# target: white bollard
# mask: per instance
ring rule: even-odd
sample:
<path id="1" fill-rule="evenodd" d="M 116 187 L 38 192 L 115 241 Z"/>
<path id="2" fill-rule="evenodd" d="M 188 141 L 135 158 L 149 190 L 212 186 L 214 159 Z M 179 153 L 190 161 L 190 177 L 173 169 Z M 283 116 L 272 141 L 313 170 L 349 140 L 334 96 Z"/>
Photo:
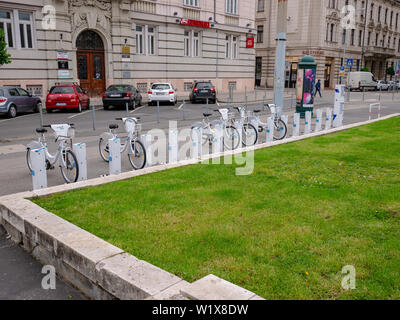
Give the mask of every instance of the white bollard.
<path id="1" fill-rule="evenodd" d="M 213 139 L 212 150 L 213 154 L 223 152 L 223 127 L 222 123 L 215 125 L 214 130 L 214 135 Z"/>
<path id="2" fill-rule="evenodd" d="M 322 119 L 323 111 L 322 109 L 318 109 L 316 112 L 316 125 L 315 132 L 318 132 L 322 130 Z"/>
<path id="3" fill-rule="evenodd" d="M 169 144 L 168 148 L 169 152 L 169 163 L 174 163 L 178 162 L 178 130 L 170 130 L 169 133 Z"/>
<path id="4" fill-rule="evenodd" d="M 87 161 L 86 144 L 84 143 L 78 143 L 73 145 L 73 151 L 77 158 L 77 160 L 79 167 L 79 174 L 78 181 L 86 181 L 87 179 Z"/>
<path id="5" fill-rule="evenodd" d="M 275 126 L 273 117 L 269 117 L 267 120 L 266 138 L 266 141 L 269 142 L 273 142 L 274 140 L 274 132 Z"/>
<path id="6" fill-rule="evenodd" d="M 298 137 L 300 132 L 300 113 L 295 113 L 294 115 L 293 132 L 293 137 Z"/>
<path id="7" fill-rule="evenodd" d="M 192 136 L 193 142 L 192 140 L 193 146 L 193 152 L 192 157 L 193 159 L 197 159 L 202 157 L 202 138 L 203 130 L 201 126 L 193 128 L 193 138 Z"/>
<path id="8" fill-rule="evenodd" d="M 311 133 L 311 129 L 312 113 L 309 111 L 307 111 L 305 114 L 305 134 L 309 134 Z"/>
<path id="9" fill-rule="evenodd" d="M 141 136 L 141 140 L 144 146 L 146 153 L 147 160 L 146 167 L 151 167 L 153 163 L 152 142 L 152 136 L 149 134 L 144 134 Z"/>
<path id="10" fill-rule="evenodd" d="M 238 130 L 239 134 L 239 140 L 240 138 L 239 145 L 239 149 L 243 144 L 243 125 L 241 120 L 237 120 L 234 125 L 237 130 Z"/>
<path id="11" fill-rule="evenodd" d="M 325 121 L 326 119 L 325 126 L 325 130 L 327 130 L 331 129 L 332 125 L 332 108 L 326 108 L 326 116 Z"/>
<path id="12" fill-rule="evenodd" d="M 281 117 L 281 119 L 285 124 L 288 129 L 288 115 L 284 115 L 284 113 Z"/>
<path id="13" fill-rule="evenodd" d="M 44 189 L 42 188 L 47 188 L 47 183 L 46 160 L 46 152 L 45 148 L 41 148 L 39 149 L 31 150 L 30 152 L 30 156 L 32 168 L 32 170 L 33 190 Z"/>
<path id="14" fill-rule="evenodd" d="M 257 131 L 259 130 L 259 119 L 256 117 L 252 117 L 254 116 L 250 117 L 249 118 L 249 123 L 252 124 Z M 259 143 L 261 143 L 261 139 L 257 139 L 259 140 Z"/>
<path id="15" fill-rule="evenodd" d="M 121 146 L 120 139 L 117 137 L 114 138 L 109 140 L 109 174 L 112 175 L 117 175 L 121 173 Z"/>

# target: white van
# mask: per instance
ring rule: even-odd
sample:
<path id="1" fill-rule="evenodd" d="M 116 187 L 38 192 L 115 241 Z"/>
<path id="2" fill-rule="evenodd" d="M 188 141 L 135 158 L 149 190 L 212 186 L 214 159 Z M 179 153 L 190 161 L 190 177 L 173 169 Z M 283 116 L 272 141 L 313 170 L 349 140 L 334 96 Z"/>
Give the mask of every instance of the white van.
<path id="1" fill-rule="evenodd" d="M 348 75 L 347 82 L 347 86 L 350 90 L 350 91 L 354 90 L 358 90 L 362 91 L 365 87 L 365 90 L 377 90 L 377 87 L 378 83 L 371 72 L 349 72 Z"/>

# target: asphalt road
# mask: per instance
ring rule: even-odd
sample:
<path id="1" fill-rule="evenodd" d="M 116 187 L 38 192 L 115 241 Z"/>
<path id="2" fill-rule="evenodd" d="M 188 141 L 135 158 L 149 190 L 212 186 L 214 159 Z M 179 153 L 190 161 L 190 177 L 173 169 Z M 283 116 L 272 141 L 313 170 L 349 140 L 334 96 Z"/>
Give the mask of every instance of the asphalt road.
<path id="1" fill-rule="evenodd" d="M 26 152 L 25 146 L 30 140 L 38 138 L 34 129 L 40 126 L 40 114 L 26 114 L 13 119 L 9 119 L 0 116 L 0 196 L 13 193 L 27 191 L 32 189 L 32 178 L 26 164 Z M 95 178 L 108 173 L 108 164 L 101 160 L 98 150 L 98 138 L 101 133 L 108 130 L 108 125 L 112 123 L 119 123 L 114 118 L 126 116 L 126 110 L 113 110 L 105 111 L 99 105 L 95 111 L 95 130 L 93 130 L 93 114 L 91 109 L 80 114 L 69 112 L 57 112 L 50 114 L 43 113 L 43 120 L 45 124 L 65 123 L 74 123 L 76 128 L 76 136 L 74 143 L 85 142 L 87 146 L 88 178 Z M 157 107 L 143 106 L 133 111 L 129 111 L 129 115 L 141 118 L 144 133 L 154 128 L 163 129 L 168 129 L 171 121 L 176 121 L 179 128 L 188 128 L 195 122 L 203 119 L 203 113 L 216 109 L 220 106 L 214 105 L 194 104 L 187 104 L 183 106 L 160 105 L 160 112 L 158 116 Z M 350 102 L 346 104 L 344 120 L 345 124 L 368 120 L 368 114 L 369 104 L 378 100 L 377 92 L 366 93 L 365 102 L 360 102 L 362 93 L 352 93 Z M 393 102 L 391 93 L 384 93 L 381 98 L 382 106 L 382 115 L 387 115 L 400 111 L 400 94 Z M 65 183 L 58 168 L 48 171 L 48 185 L 52 186 Z M 327 92 L 322 99 L 316 98 L 316 108 L 324 108 L 333 105 L 333 92 Z M 291 121 L 294 110 L 292 102 L 287 100 L 284 111 L 289 115 L 289 122 Z M 122 171 L 128 171 L 132 169 L 126 155 L 122 155 Z M 55 151 L 53 135 L 48 133 L 49 151 Z M 261 109 L 260 104 L 252 104 L 249 109 Z M 291 128 L 288 134 L 291 135 Z"/>
<path id="2" fill-rule="evenodd" d="M 15 243 L 8 239 L 4 229 L 0 225 L 0 300 L 80 300 L 85 299 L 79 292 L 58 279 L 56 281 L 56 290 L 44 290 L 41 285 L 42 280 L 45 275 L 41 273 L 43 266 L 21 248 L 16 245 Z"/>

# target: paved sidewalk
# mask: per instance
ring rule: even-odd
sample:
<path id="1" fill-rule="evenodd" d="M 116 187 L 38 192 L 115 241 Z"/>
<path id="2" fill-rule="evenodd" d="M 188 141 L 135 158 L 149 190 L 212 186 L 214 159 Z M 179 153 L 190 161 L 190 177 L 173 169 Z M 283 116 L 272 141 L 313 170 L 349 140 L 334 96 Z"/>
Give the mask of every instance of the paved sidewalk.
<path id="1" fill-rule="evenodd" d="M 85 299 L 80 293 L 57 278 L 56 285 L 56 290 L 45 290 L 41 288 L 41 283 L 44 276 L 41 272 L 43 266 L 21 248 L 17 246 L 14 242 L 8 239 L 5 230 L 0 225 L 0 300 L 81 300 Z"/>

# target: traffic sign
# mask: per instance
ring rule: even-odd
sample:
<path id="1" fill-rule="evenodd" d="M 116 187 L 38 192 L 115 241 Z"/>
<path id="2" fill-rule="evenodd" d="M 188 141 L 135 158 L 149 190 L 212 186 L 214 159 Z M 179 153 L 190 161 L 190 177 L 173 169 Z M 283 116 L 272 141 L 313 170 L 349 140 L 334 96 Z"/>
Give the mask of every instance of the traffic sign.
<path id="1" fill-rule="evenodd" d="M 354 60 L 352 59 L 347 59 L 347 67 L 352 68 L 354 64 Z"/>

